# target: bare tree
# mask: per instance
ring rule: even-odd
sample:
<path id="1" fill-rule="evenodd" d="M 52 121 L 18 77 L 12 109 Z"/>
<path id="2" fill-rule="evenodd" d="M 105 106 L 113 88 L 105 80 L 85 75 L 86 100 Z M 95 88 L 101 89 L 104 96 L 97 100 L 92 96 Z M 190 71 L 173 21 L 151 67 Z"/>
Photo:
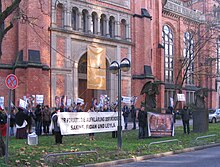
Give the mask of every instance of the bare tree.
<path id="1" fill-rule="evenodd" d="M 214 22 L 205 23 L 196 23 L 189 20 L 185 20 L 185 24 L 187 27 L 184 33 L 184 38 L 183 36 L 184 43 L 184 47 L 182 50 L 182 54 L 178 57 L 177 62 L 178 66 L 174 81 L 175 88 L 174 89 L 174 95 L 173 99 L 176 99 L 177 93 L 182 93 L 183 86 L 186 84 L 192 85 L 196 85 L 201 87 L 205 86 L 203 84 L 204 79 L 217 77 L 216 68 L 216 61 L 217 63 L 216 54 L 217 49 L 216 47 L 217 35 L 220 32 L 219 25 L 214 24 Z M 174 106 L 175 109 L 178 105 L 178 101 L 176 100 Z M 212 56 L 215 55 L 215 57 Z"/>

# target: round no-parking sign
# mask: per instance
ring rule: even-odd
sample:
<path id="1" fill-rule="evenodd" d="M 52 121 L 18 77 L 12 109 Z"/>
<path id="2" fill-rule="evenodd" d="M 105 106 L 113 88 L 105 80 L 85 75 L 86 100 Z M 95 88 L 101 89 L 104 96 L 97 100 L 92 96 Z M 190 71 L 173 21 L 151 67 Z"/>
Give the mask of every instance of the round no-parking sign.
<path id="1" fill-rule="evenodd" d="M 6 78 L 5 82 L 7 87 L 10 89 L 16 89 L 16 88 L 18 85 L 18 81 L 17 77 L 13 74 L 9 74 Z"/>

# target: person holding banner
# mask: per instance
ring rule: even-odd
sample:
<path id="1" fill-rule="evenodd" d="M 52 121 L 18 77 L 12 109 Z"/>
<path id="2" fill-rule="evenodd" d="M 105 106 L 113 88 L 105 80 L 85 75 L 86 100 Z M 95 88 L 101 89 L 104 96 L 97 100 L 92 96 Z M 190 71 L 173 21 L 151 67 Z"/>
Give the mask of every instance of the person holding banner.
<path id="1" fill-rule="evenodd" d="M 143 106 L 141 106 L 141 108 L 138 113 L 139 128 L 139 132 L 138 137 L 140 139 L 144 139 L 145 137 L 146 128 L 148 127 L 146 127 L 147 123 L 147 112 L 145 112 L 145 107 Z"/>
<path id="2" fill-rule="evenodd" d="M 122 110 L 122 111 L 124 119 L 125 126 L 125 130 L 127 130 L 128 120 L 128 116 L 129 118 L 130 111 L 127 105 L 125 103 Z"/>
<path id="3" fill-rule="evenodd" d="M 62 144 L 62 141 L 63 135 L 61 135 L 60 124 L 59 126 L 58 117 L 58 113 L 60 112 L 59 108 L 58 110 L 55 110 L 55 112 L 52 117 L 51 120 L 52 118 L 52 123 L 51 121 L 52 125 L 52 129 L 54 130 L 55 141 L 55 144 Z"/>
<path id="4" fill-rule="evenodd" d="M 19 107 L 18 110 L 18 111 L 15 116 L 16 128 L 17 128 L 16 135 L 16 139 L 26 139 L 27 137 L 27 132 L 26 128 L 27 124 L 27 114 L 25 113 L 23 108 Z"/>

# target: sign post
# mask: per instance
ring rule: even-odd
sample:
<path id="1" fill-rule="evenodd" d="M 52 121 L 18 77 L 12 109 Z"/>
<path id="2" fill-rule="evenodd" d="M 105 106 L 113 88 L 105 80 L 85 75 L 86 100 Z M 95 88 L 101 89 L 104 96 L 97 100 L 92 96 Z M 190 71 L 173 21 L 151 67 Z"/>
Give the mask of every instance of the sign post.
<path id="1" fill-rule="evenodd" d="M 13 74 L 10 74 L 6 77 L 5 82 L 5 83 L 9 90 L 8 105 L 7 123 L 7 127 L 6 140 L 5 158 L 5 161 L 7 165 L 8 159 L 8 150 L 9 134 L 10 121 L 11 113 L 11 98 L 12 90 L 16 89 L 18 85 L 18 81 L 17 77 Z"/>

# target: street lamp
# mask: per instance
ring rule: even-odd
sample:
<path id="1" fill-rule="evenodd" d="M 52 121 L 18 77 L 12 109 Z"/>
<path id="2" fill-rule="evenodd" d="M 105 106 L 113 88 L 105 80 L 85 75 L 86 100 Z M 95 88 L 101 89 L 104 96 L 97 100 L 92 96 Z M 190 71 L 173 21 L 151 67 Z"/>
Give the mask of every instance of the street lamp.
<path id="1" fill-rule="evenodd" d="M 128 72 L 129 71 L 131 66 L 130 64 L 130 60 L 126 58 L 123 58 L 120 63 L 120 65 L 117 61 L 113 61 L 110 66 L 109 69 L 112 74 L 117 74 L 118 72 L 118 124 L 117 131 L 118 135 L 117 133 L 118 143 L 118 149 L 121 149 L 122 145 L 122 133 L 121 116 L 122 115 L 121 108 L 121 71 L 126 72 Z"/>

